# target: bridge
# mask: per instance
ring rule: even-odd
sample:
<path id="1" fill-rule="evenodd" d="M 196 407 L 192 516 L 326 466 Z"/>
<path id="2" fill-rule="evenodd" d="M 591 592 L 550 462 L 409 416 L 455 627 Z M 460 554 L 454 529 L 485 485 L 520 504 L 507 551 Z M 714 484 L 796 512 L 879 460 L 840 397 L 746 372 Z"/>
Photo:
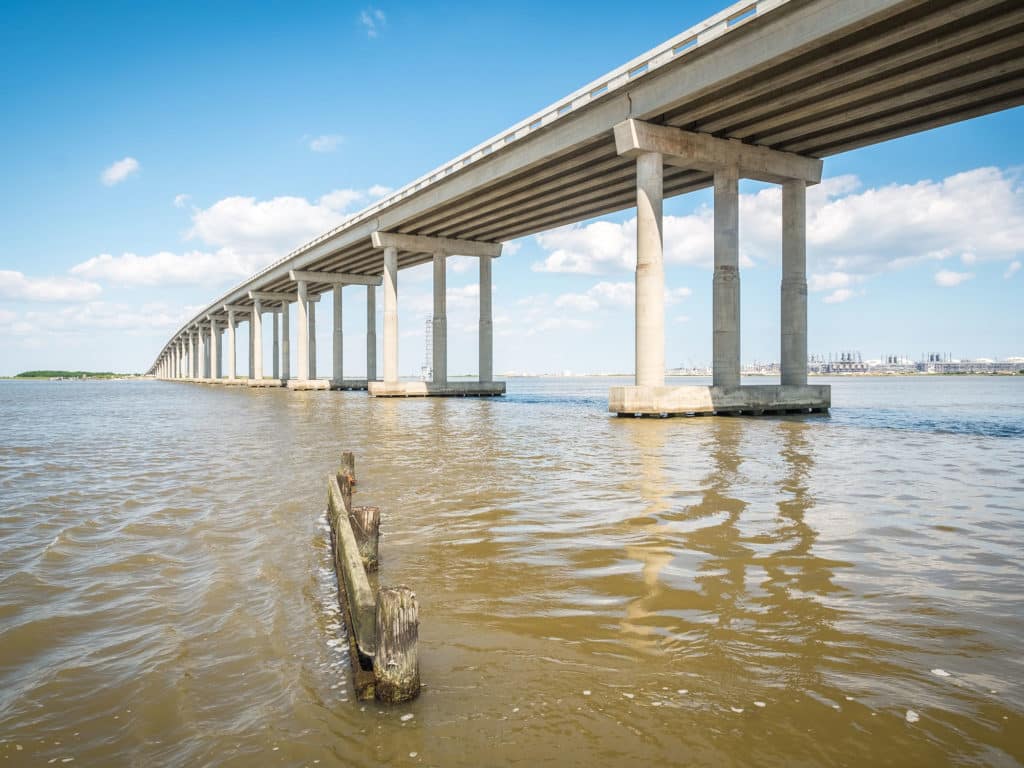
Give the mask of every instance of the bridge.
<path id="1" fill-rule="evenodd" d="M 150 371 L 159 377 L 235 385 L 305 388 L 367 388 L 372 396 L 502 395 L 506 385 L 494 381 L 490 270 L 505 241 L 637 206 L 635 384 L 610 389 L 609 410 L 621 415 L 825 410 L 831 405 L 830 387 L 807 385 L 806 187 L 820 181 L 824 157 L 1024 104 L 1024 2 L 1004 0 L 744 0 L 676 36 L 421 177 L 262 270 L 212 302 L 177 330 L 160 351 Z M 714 189 L 713 378 L 711 387 L 666 387 L 662 207 L 664 198 L 710 187 Z M 745 177 L 782 186 L 781 383 L 777 386 L 740 386 L 740 305 L 738 180 Z M 447 381 L 446 260 L 449 255 L 475 256 L 479 263 L 479 381 Z M 398 373 L 398 276 L 401 269 L 433 262 L 433 381 L 400 381 Z M 342 293 L 344 286 L 363 286 L 367 292 L 366 380 L 346 379 L 342 366 Z M 333 293 L 332 380 L 316 380 L 315 309 L 320 295 Z M 249 322 L 250 350 L 247 377 L 236 369 L 235 328 Z M 377 379 L 376 287 L 383 292 L 382 377 Z M 269 367 L 263 359 L 264 315 L 273 315 L 273 354 Z M 290 371 L 291 303 L 296 303 L 297 371 Z"/>

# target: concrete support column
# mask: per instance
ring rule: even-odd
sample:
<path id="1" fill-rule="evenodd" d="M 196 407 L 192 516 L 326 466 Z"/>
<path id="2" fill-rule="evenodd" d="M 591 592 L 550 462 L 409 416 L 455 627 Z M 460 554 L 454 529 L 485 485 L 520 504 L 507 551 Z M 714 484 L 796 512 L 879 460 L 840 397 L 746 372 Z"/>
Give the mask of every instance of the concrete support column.
<path id="1" fill-rule="evenodd" d="M 738 172 L 736 168 L 717 170 L 714 175 L 714 266 L 713 289 L 713 385 L 729 389 L 739 388 L 740 384 L 740 314 Z"/>
<path id="2" fill-rule="evenodd" d="M 254 341 L 255 337 L 254 330 L 254 323 L 253 316 L 254 312 L 250 312 L 249 323 L 248 363 L 248 377 L 251 382 L 255 377 L 255 346 Z"/>
<path id="3" fill-rule="evenodd" d="M 263 380 L 263 350 L 262 327 L 262 309 L 261 300 L 255 298 L 252 314 L 251 332 L 252 332 L 251 348 L 253 351 L 253 378 L 258 381 Z"/>
<path id="4" fill-rule="evenodd" d="M 367 290 L 367 297 L 366 301 L 367 311 L 366 334 L 366 376 L 368 381 L 376 381 L 376 350 L 377 346 L 376 333 L 376 286 L 368 285 Z"/>
<path id="5" fill-rule="evenodd" d="M 236 320 L 234 310 L 228 310 L 227 338 L 228 356 L 228 380 L 236 380 Z"/>
<path id="6" fill-rule="evenodd" d="M 333 374 L 333 380 L 340 383 L 343 379 L 343 338 L 342 291 L 343 285 L 334 285 L 333 292 L 333 348 L 332 352 Z"/>
<path id="7" fill-rule="evenodd" d="M 383 292 L 384 311 L 383 366 L 383 380 L 385 384 L 396 384 L 398 380 L 398 324 L 397 301 L 398 297 L 397 280 L 397 248 L 390 246 L 384 249 Z"/>
<path id="8" fill-rule="evenodd" d="M 280 331 L 278 313 L 274 311 L 273 318 L 273 347 L 272 376 L 275 380 L 280 378 Z"/>
<path id="9" fill-rule="evenodd" d="M 782 250 L 781 313 L 781 385 L 807 386 L 807 292 L 806 269 L 806 185 L 804 181 L 791 180 L 784 183 L 782 189 Z"/>
<path id="10" fill-rule="evenodd" d="M 309 308 L 307 285 L 306 281 L 297 281 L 297 288 L 297 369 L 299 380 L 308 379 L 309 359 L 308 306 Z"/>
<path id="11" fill-rule="evenodd" d="M 195 348 L 193 335 L 190 331 L 188 338 L 187 374 L 188 378 L 195 378 L 196 376 L 195 372 L 196 368 L 195 363 Z"/>
<path id="12" fill-rule="evenodd" d="M 479 287 L 478 378 L 479 382 L 486 383 L 493 381 L 493 328 L 492 305 L 492 269 L 493 261 L 490 256 L 480 256 L 479 261 Z"/>
<path id="13" fill-rule="evenodd" d="M 308 322 L 308 347 L 309 369 L 308 374 L 306 378 L 312 380 L 317 378 L 317 359 L 316 336 L 316 301 L 309 299 L 307 312 Z"/>
<path id="14" fill-rule="evenodd" d="M 635 278 L 635 372 L 637 386 L 654 387 L 663 386 L 665 379 L 665 322 L 664 301 L 665 293 L 662 220 L 663 204 L 663 159 L 660 153 L 647 153 L 637 156 L 637 260 Z"/>
<path id="15" fill-rule="evenodd" d="M 290 377 L 290 329 L 289 325 L 290 317 L 290 302 L 284 301 L 281 308 L 281 377 L 282 381 L 287 382 Z"/>
<path id="16" fill-rule="evenodd" d="M 207 342 L 204 334 L 201 329 L 198 333 L 198 356 L 199 360 L 198 373 L 199 378 L 209 378 L 207 366 Z"/>
<path id="17" fill-rule="evenodd" d="M 210 318 L 210 347 L 211 369 L 210 378 L 220 378 L 221 374 L 220 370 L 219 339 L 219 331 L 217 322 L 214 318 Z"/>
<path id="18" fill-rule="evenodd" d="M 447 383 L 447 331 L 446 308 L 446 253 L 435 253 L 433 257 L 433 307 L 432 330 L 433 340 L 432 379 L 433 383 Z"/>

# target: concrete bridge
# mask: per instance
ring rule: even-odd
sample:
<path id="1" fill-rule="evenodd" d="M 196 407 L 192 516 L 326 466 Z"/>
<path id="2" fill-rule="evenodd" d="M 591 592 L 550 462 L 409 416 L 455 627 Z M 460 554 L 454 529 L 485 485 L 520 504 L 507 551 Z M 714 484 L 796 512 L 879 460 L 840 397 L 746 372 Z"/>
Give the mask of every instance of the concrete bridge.
<path id="1" fill-rule="evenodd" d="M 655 414 L 823 410 L 830 406 L 830 387 L 807 384 L 806 186 L 820 182 L 823 157 L 1024 104 L 1024 4 L 1019 0 L 759 0 L 740 2 L 587 85 L 420 178 L 256 274 L 203 309 L 174 334 L 159 353 L 150 372 L 164 378 L 295 388 L 366 388 L 375 396 L 503 394 L 505 383 L 492 381 L 491 267 L 505 241 L 636 206 L 637 226 L 635 386 L 611 388 L 609 410 L 621 414 Z M 714 186 L 713 386 L 666 387 L 662 199 Z M 740 387 L 740 281 L 738 251 L 738 179 L 755 178 L 783 186 L 780 386 Z M 479 382 L 447 382 L 445 263 L 449 254 L 477 257 L 480 277 Z M 433 382 L 403 382 L 398 377 L 398 271 L 430 261 L 434 275 Z M 346 379 L 342 366 L 342 292 L 345 285 L 367 288 L 367 380 Z M 317 299 L 329 290 L 334 295 L 333 378 L 316 380 L 315 315 Z M 235 327 L 250 323 L 249 375 L 236 370 Z M 376 288 L 383 285 L 383 380 L 377 380 Z M 290 304 L 296 303 L 298 371 L 290 371 Z M 273 360 L 262 360 L 265 315 L 273 315 Z"/>

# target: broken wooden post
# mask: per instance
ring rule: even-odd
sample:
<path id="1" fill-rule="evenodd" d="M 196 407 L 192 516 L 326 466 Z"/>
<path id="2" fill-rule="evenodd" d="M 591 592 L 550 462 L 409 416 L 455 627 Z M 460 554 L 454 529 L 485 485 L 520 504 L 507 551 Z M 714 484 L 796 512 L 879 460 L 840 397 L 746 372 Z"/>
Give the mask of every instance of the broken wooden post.
<path id="1" fill-rule="evenodd" d="M 355 465 L 353 452 L 347 451 L 342 453 L 339 474 L 343 473 L 349 476 L 352 483 L 355 484 Z"/>
<path id="2" fill-rule="evenodd" d="M 376 506 L 358 506 L 352 508 L 350 519 L 356 538 L 363 563 L 369 573 L 378 569 L 378 545 L 380 518 L 380 508 Z"/>
<path id="3" fill-rule="evenodd" d="M 392 588 L 380 588 L 378 595 L 376 621 L 376 634 L 377 646 L 373 667 L 376 680 L 375 696 L 378 700 L 387 703 L 399 703 L 413 699 L 418 695 L 420 687 L 418 656 L 418 605 L 414 591 L 404 586 Z"/>
<path id="4" fill-rule="evenodd" d="M 354 455 L 350 452 L 344 452 L 342 455 L 342 461 L 336 476 L 344 503 L 345 513 L 350 514 L 352 510 L 352 504 L 351 500 L 352 492 L 352 487 L 355 483 L 355 468 Z"/>

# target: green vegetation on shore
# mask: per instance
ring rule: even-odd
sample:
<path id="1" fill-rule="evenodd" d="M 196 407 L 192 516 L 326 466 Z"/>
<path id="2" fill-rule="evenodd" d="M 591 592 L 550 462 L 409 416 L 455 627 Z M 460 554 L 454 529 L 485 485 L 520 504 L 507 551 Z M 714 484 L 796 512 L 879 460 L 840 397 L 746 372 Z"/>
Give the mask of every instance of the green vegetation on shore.
<path id="1" fill-rule="evenodd" d="M 121 374 L 109 372 L 74 371 L 58 370 L 40 370 L 36 371 L 28 371 L 17 374 L 14 379 L 54 379 L 58 378 L 75 379 L 103 379 L 126 378 L 136 374 Z"/>

